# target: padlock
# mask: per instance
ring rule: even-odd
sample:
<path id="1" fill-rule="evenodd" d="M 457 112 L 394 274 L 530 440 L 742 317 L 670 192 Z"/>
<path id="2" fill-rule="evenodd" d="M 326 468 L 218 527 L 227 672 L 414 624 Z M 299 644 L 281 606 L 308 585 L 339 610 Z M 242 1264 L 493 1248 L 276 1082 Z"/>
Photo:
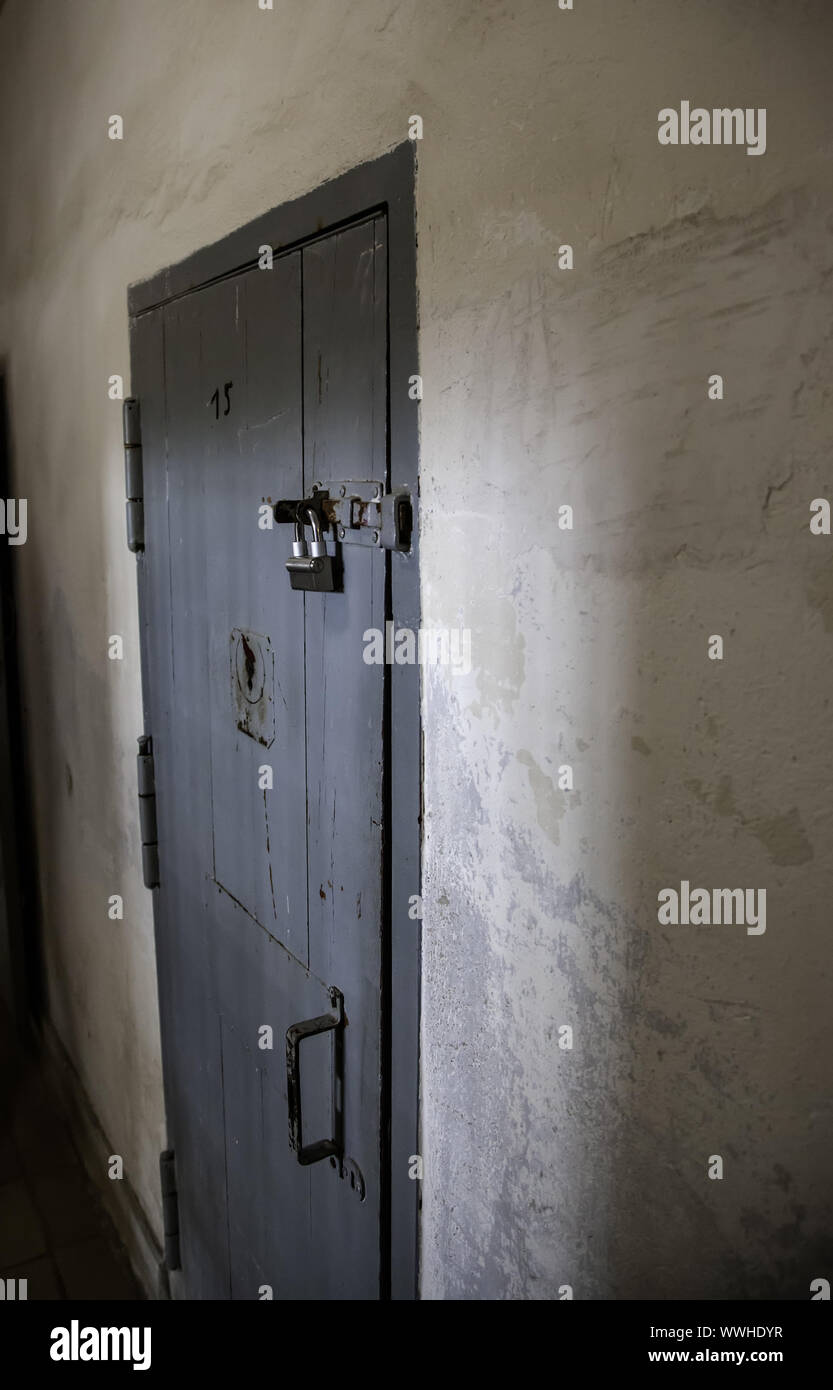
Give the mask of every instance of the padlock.
<path id="1" fill-rule="evenodd" d="M 313 508 L 306 508 L 305 513 L 311 524 L 313 537 L 308 554 L 301 521 L 296 519 L 294 539 L 292 545 L 292 555 L 286 562 L 292 588 L 317 592 L 333 592 L 335 588 L 332 559 L 327 553 L 326 544 L 322 536 L 319 518 Z"/>

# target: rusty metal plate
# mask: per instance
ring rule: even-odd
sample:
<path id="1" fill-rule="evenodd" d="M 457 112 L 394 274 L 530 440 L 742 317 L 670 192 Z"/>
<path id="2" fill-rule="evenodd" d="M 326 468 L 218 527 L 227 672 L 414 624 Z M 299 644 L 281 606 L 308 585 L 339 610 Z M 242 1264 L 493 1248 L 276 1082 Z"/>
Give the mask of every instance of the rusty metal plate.
<path id="1" fill-rule="evenodd" d="M 230 652 L 232 705 L 237 729 L 266 747 L 271 746 L 275 736 L 274 707 L 274 655 L 269 637 L 246 630 L 236 628 L 231 631 Z"/>

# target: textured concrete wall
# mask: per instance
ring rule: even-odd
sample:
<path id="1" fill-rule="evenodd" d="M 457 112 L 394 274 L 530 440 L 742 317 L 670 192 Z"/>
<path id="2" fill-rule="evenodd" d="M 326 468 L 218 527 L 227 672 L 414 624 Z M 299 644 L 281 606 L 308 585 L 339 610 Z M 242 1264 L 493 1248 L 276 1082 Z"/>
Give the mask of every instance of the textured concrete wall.
<path id="1" fill-rule="evenodd" d="M 134 565 L 124 546 L 119 409 L 105 394 L 110 373 L 128 374 L 125 287 L 265 210 L 400 142 L 414 111 L 425 119 L 419 166 L 424 620 L 472 630 L 472 675 L 429 670 L 425 683 L 426 779 L 423 1071 L 423 1292 L 429 1298 L 553 1298 L 568 1283 L 578 1298 L 751 1294 L 805 1298 L 810 1277 L 830 1272 L 825 1069 L 829 1055 L 829 707 L 833 610 L 829 538 L 809 535 L 809 502 L 832 489 L 830 408 L 829 6 L 744 0 L 703 7 L 672 0 L 482 3 L 278 0 L 270 13 L 249 0 L 8 1 L 0 18 L 0 112 L 12 199 L 3 229 L 0 346 L 8 361 L 18 491 L 30 498 L 30 538 L 18 555 L 53 1012 L 107 1131 L 158 1224 L 156 1162 L 162 1126 L 150 904 L 138 881 L 133 763 L 140 710 Z M 767 152 L 658 145 L 657 111 L 680 103 L 767 108 Z M 657 892 L 686 878 L 694 885 L 766 888 L 767 932 L 658 924 Z M 107 921 L 106 895 L 125 893 L 126 922 Z M 106 661 L 109 633 L 126 636 L 124 665 Z M 105 138 L 111 113 L 125 117 L 124 142 Z M 724 374 L 725 399 L 707 399 L 707 376 Z M 574 530 L 557 529 L 557 505 L 574 507 Z M 558 270 L 557 247 L 572 244 L 576 268 Z M 723 662 L 706 658 L 711 633 L 725 639 Z M 557 768 L 572 765 L 575 790 L 559 790 Z M 711 1154 L 723 1155 L 724 1180 L 707 1179 Z M 557 1046 L 563 1024 L 575 1029 L 571 1052 Z"/>

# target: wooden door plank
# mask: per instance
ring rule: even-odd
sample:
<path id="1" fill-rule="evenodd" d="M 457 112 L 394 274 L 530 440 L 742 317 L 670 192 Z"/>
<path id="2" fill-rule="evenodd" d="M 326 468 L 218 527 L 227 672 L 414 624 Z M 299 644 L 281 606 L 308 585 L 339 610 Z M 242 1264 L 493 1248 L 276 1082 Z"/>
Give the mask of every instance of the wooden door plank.
<path id="1" fill-rule="evenodd" d="M 342 989 L 346 1010 L 344 1100 L 345 1146 L 364 1177 L 366 1201 L 348 1207 L 350 1230 L 344 1264 L 346 1288 L 353 1270 L 354 1297 L 378 1297 L 381 1105 L 383 668 L 365 663 L 363 633 L 372 626 L 384 627 L 385 556 L 377 550 L 343 545 L 343 593 L 306 595 L 310 939 L 310 968 Z M 304 250 L 305 483 L 376 479 L 384 487 L 386 435 L 386 328 L 384 295 L 379 293 L 379 223 L 365 223 L 334 235 Z M 338 1221 L 346 1193 L 313 1178 L 314 1219 L 324 1229 Z"/>

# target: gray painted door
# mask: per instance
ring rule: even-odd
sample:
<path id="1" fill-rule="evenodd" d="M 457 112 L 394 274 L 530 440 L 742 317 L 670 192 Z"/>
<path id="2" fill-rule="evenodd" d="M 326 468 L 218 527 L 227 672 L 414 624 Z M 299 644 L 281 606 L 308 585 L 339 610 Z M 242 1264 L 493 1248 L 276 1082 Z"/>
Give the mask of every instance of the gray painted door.
<path id="1" fill-rule="evenodd" d="M 382 1112 L 383 668 L 363 661 L 364 630 L 385 627 L 385 556 L 364 546 L 343 546 L 343 593 L 321 594 L 292 591 L 284 565 L 292 539 L 287 527 L 259 528 L 259 508 L 282 497 L 306 497 L 315 481 L 370 479 L 385 484 L 387 399 L 386 225 L 380 214 L 275 259 L 273 268 L 234 274 L 140 316 L 134 348 L 134 386 L 141 399 L 145 487 L 144 646 L 146 705 L 155 754 L 160 871 L 157 929 L 169 1140 L 176 1156 L 184 1296 L 257 1300 L 268 1285 L 275 1299 L 378 1298 L 380 1289 Z M 332 1137 L 334 1066 L 346 1158 L 302 1166 L 289 1144 L 285 1034 L 296 1023 L 332 1012 L 331 987 L 343 995 L 344 1027 L 302 1042 L 303 1143 Z"/>

